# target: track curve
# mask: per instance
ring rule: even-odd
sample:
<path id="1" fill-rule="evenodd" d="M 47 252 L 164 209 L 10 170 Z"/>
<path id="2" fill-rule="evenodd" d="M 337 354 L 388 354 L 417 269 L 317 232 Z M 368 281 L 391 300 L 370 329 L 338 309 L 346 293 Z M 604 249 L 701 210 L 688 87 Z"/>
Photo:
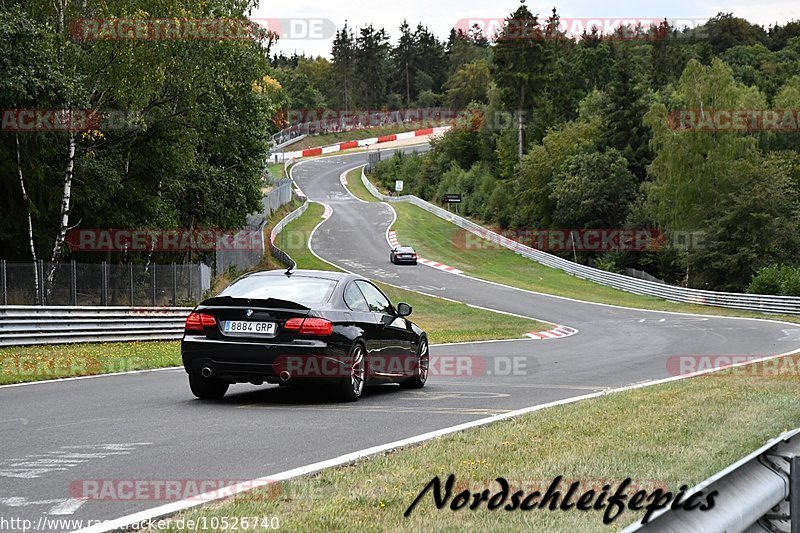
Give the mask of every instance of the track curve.
<path id="1" fill-rule="evenodd" d="M 577 385 L 614 387 L 668 376 L 667 359 L 674 355 L 776 355 L 800 348 L 800 325 L 771 321 L 692 315 L 642 310 L 584 302 L 529 292 L 446 272 L 421 265 L 414 267 L 393 265 L 388 260 L 388 246 L 385 235 L 395 216 L 389 204 L 360 202 L 347 192 L 338 178 L 342 172 L 365 162 L 363 153 L 301 162 L 293 168 L 293 177 L 309 199 L 329 205 L 333 213 L 315 232 L 310 245 L 318 256 L 342 268 L 383 282 L 488 308 L 578 328 L 578 334 L 551 342 L 534 344 L 525 340 L 482 346 L 488 355 L 530 357 L 536 360 L 536 383 L 568 383 Z M 439 347 L 439 353 L 457 353 L 459 348 Z"/>

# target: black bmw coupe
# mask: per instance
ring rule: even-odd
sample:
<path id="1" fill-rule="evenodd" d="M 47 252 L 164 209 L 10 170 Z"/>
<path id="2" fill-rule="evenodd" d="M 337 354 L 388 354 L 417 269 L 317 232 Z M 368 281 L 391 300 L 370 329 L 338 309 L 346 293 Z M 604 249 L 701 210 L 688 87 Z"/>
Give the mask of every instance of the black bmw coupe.
<path id="1" fill-rule="evenodd" d="M 218 295 L 199 304 L 187 318 L 181 346 L 183 362 L 193 394 L 202 399 L 217 399 L 223 397 L 231 383 L 276 383 L 283 384 L 316 383 L 332 385 L 344 401 L 357 401 L 361 395 L 365 384 L 398 383 L 405 388 L 422 388 L 426 383 L 429 364 L 428 342 L 425 332 L 406 318 L 413 311 L 408 304 L 399 303 L 396 308 L 377 286 L 365 279 L 351 274 L 308 270 L 285 271 L 275 270 L 247 274 L 234 282 Z"/>

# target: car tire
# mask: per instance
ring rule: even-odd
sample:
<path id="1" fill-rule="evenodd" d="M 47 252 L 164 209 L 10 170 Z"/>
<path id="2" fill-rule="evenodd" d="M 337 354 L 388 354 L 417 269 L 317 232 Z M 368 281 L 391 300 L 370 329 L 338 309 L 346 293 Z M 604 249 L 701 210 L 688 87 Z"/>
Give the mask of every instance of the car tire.
<path id="1" fill-rule="evenodd" d="M 423 338 L 420 343 L 418 350 L 414 376 L 400 383 L 400 386 L 407 389 L 419 389 L 423 388 L 428 378 L 430 359 L 428 342 L 426 338 Z"/>
<path id="2" fill-rule="evenodd" d="M 392 264 L 396 264 L 395 260 L 393 255 L 390 255 L 390 261 Z"/>
<path id="3" fill-rule="evenodd" d="M 417 265 L 417 261 L 415 260 L 413 263 L 413 265 Z"/>
<path id="4" fill-rule="evenodd" d="M 206 400 L 221 399 L 226 393 L 229 387 L 229 383 L 223 381 L 210 378 L 206 378 L 199 374 L 189 373 L 189 379 L 190 389 L 197 398 Z"/>
<path id="5" fill-rule="evenodd" d="M 353 402 L 358 401 L 362 394 L 366 380 L 367 366 L 365 346 L 362 343 L 358 342 L 353 345 L 347 359 L 347 368 L 349 371 L 349 375 L 341 380 L 338 386 L 338 395 L 342 401 Z"/>

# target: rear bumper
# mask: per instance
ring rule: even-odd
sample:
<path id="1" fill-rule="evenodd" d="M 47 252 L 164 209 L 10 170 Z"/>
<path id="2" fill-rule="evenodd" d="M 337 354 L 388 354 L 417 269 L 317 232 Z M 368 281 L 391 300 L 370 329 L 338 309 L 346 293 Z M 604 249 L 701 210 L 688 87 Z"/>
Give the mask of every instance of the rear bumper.
<path id="1" fill-rule="evenodd" d="M 287 344 L 272 344 L 264 342 L 237 342 L 210 339 L 200 336 L 187 336 L 182 340 L 181 347 L 183 365 L 187 373 L 199 373 L 206 368 L 210 369 L 214 378 L 234 383 L 239 382 L 264 381 L 275 383 L 288 380 L 295 381 L 303 380 L 324 381 L 337 380 L 347 375 L 345 362 L 351 346 L 321 341 L 297 341 Z"/>
<path id="2" fill-rule="evenodd" d="M 396 257 L 395 259 L 395 263 L 402 264 L 417 264 L 417 259 L 415 258 L 402 258 Z"/>

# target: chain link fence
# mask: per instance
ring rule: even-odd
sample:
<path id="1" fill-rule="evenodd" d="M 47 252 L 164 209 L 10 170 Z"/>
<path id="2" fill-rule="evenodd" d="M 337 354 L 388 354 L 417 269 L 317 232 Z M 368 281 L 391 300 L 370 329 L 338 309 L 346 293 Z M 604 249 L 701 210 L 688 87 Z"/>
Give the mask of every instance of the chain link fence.
<path id="1" fill-rule="evenodd" d="M 262 212 L 249 216 L 246 226 L 239 231 L 234 237 L 234 241 L 248 242 L 248 246 L 243 249 L 227 249 L 218 242 L 216 254 L 216 273 L 219 274 L 230 270 L 245 271 L 258 265 L 269 248 L 264 237 L 264 230 L 268 217 L 282 206 L 292 201 L 293 195 L 291 179 L 284 179 L 277 182 L 276 186 L 262 198 Z"/>
<path id="2" fill-rule="evenodd" d="M 201 300 L 211 285 L 211 268 L 204 264 L 137 264 L 81 263 L 71 262 L 58 264 L 52 284 L 48 286 L 46 279 L 52 264 L 48 262 L 13 263 L 0 259 L 0 305 L 96 306 L 192 306 Z"/>

